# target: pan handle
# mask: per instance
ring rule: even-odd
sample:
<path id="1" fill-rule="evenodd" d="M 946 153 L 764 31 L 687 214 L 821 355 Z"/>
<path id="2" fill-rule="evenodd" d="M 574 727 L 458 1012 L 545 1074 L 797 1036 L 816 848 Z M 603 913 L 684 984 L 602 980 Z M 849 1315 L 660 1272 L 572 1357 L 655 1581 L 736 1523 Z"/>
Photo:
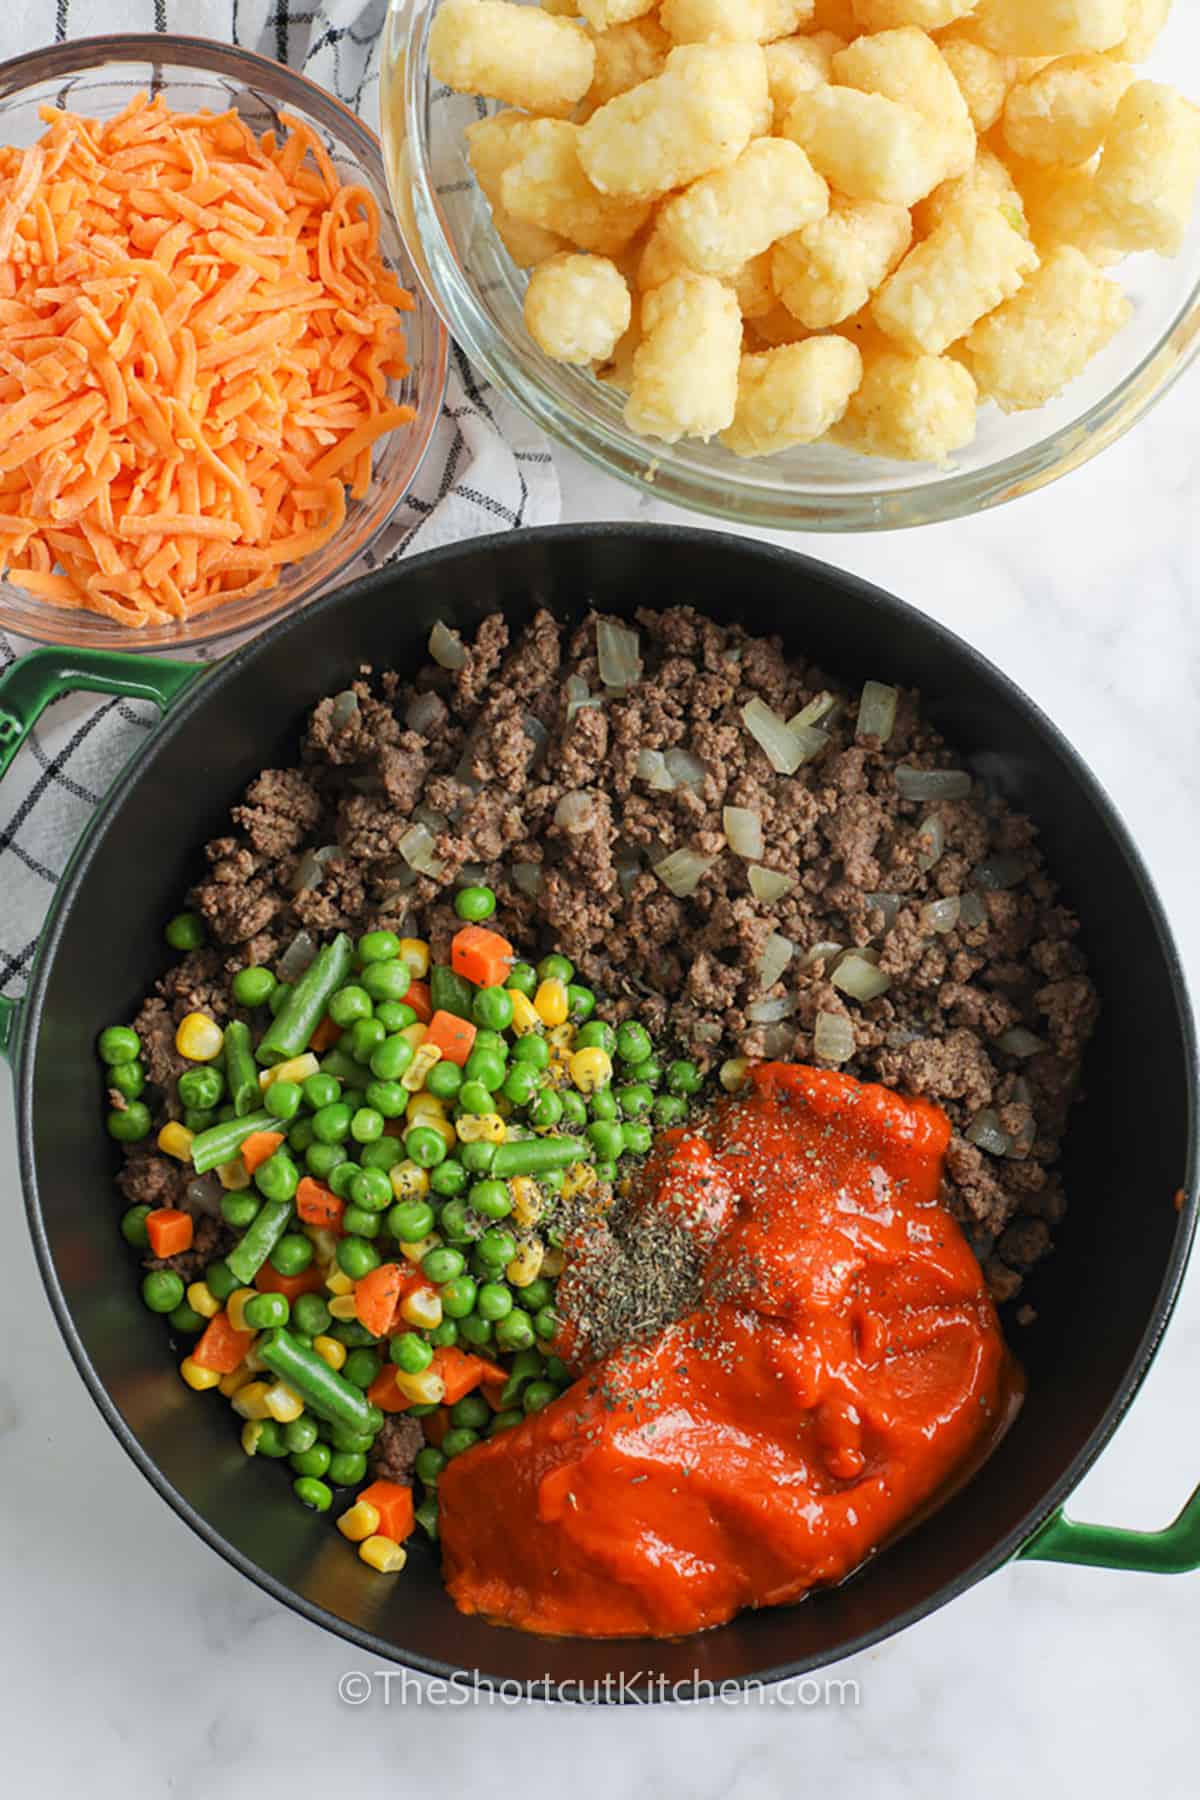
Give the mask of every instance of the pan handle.
<path id="1" fill-rule="evenodd" d="M 1161 1531 L 1140 1531 L 1074 1521 L 1058 1508 L 1019 1552 L 1020 1557 L 1139 1572 L 1174 1574 L 1190 1572 L 1200 1568 L 1200 1491 L 1198 1487 L 1174 1521 Z"/>
<path id="2" fill-rule="evenodd" d="M 52 647 L 28 653 L 0 673 L 0 779 L 6 772 L 25 739 L 47 705 L 63 695 L 78 690 L 153 701 L 164 712 L 208 665 L 171 661 L 112 651 Z M 20 1001 L 0 996 L 0 1054 L 12 1061 L 17 1037 Z"/>

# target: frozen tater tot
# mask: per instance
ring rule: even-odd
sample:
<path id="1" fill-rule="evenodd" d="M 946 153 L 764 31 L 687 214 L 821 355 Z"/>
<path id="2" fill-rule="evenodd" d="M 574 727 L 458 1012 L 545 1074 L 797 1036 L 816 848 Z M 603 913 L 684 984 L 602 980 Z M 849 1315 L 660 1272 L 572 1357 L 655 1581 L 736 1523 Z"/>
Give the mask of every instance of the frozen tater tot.
<path id="1" fill-rule="evenodd" d="M 707 439 L 729 426 L 735 413 L 743 321 L 735 294 L 715 277 L 684 271 L 643 295 L 641 310 L 642 340 L 634 353 L 632 382 L 624 413 L 626 424 L 641 434 L 673 442 L 685 436 Z"/>
<path id="2" fill-rule="evenodd" d="M 584 113 L 588 116 L 610 100 L 662 72 L 672 42 L 655 17 L 645 16 L 609 28 L 597 34 L 594 40 L 596 60 L 593 82 L 583 102 Z"/>
<path id="3" fill-rule="evenodd" d="M 1131 66 L 1110 56 L 1085 53 L 1058 59 L 1011 89 L 1004 106 L 1002 132 L 1006 147 L 1017 156 L 1036 163 L 1069 165 L 1086 162 L 1098 151 L 1111 124 L 1120 99 L 1135 77 Z"/>
<path id="4" fill-rule="evenodd" d="M 952 357 L 919 355 L 871 346 L 863 351 L 863 377 L 842 418 L 829 432 L 834 442 L 862 454 L 899 460 L 940 463 L 973 440 L 976 429 L 976 384 L 970 372 Z"/>
<path id="5" fill-rule="evenodd" d="M 926 237 L 955 209 L 964 205 L 976 207 L 991 206 L 1004 209 L 1004 215 L 1015 229 L 1020 229 L 1024 202 L 1007 165 L 988 146 L 980 144 L 974 164 L 964 174 L 943 183 L 912 210 L 913 227 L 919 236 Z"/>
<path id="6" fill-rule="evenodd" d="M 650 13 L 654 8 L 656 0 L 578 0 L 576 10 L 596 32 L 602 32 L 610 28 L 633 20 Z"/>
<path id="7" fill-rule="evenodd" d="M 656 226 L 692 269 L 721 276 L 729 275 L 784 236 L 824 216 L 829 206 L 829 189 L 800 147 L 786 139 L 765 138 L 752 141 L 735 162 L 696 181 L 683 192 L 662 204 Z"/>
<path id="8" fill-rule="evenodd" d="M 717 46 L 680 46 L 671 51 L 662 74 L 607 102 L 579 130 L 579 156 L 589 179 L 602 193 L 652 199 L 735 161 L 750 140 L 765 130 L 771 115 L 762 47 L 752 44 L 725 44 Z"/>
<path id="9" fill-rule="evenodd" d="M 567 252 L 540 265 L 529 280 L 524 303 L 524 318 L 531 335 L 546 354 L 557 360 L 579 365 L 608 362 L 631 322 L 632 305 L 628 287 L 618 268 L 604 257 Z"/>
<path id="10" fill-rule="evenodd" d="M 595 52 L 591 38 L 582 26 L 534 7 L 514 4 L 507 0 L 444 0 L 434 18 L 429 37 L 429 66 L 434 78 L 458 92 L 480 94 L 541 115 L 566 116 L 585 95 L 594 75 Z"/>
<path id="11" fill-rule="evenodd" d="M 993 206 L 953 208 L 928 237 L 918 244 L 877 291 L 871 306 L 873 320 L 886 334 L 907 349 L 937 355 L 966 334 L 976 321 L 1018 290 L 1025 276 L 1037 267 L 1038 257 L 1032 243 Z"/>
<path id="12" fill-rule="evenodd" d="M 1132 315 L 1132 304 L 1118 285 L 1104 276 L 1088 258 L 1070 245 L 1055 249 L 1016 295 L 978 323 L 966 339 L 967 357 L 981 396 L 992 399 L 1006 412 L 1041 407 L 1075 379 Z"/>
<path id="13" fill-rule="evenodd" d="M 962 173 L 970 166 L 976 151 L 976 136 L 963 94 L 934 41 L 921 30 L 903 27 L 859 38 L 832 57 L 832 82 L 879 95 L 912 108 L 923 117 L 944 144 L 943 174 L 947 179 Z"/>
<path id="14" fill-rule="evenodd" d="M 772 307 L 752 320 L 747 321 L 746 340 L 749 349 L 770 348 L 804 340 L 811 335 L 780 302 L 776 302 Z"/>
<path id="15" fill-rule="evenodd" d="M 775 244 L 772 254 L 772 278 L 775 291 L 787 309 L 809 329 L 818 330 L 837 325 L 859 311 L 908 250 L 913 232 L 907 208 L 874 202 L 852 201 L 836 195 L 827 216 Z"/>
<path id="16" fill-rule="evenodd" d="M 1070 243 L 1098 266 L 1108 266 L 1121 260 L 1123 252 L 1116 227 L 1097 198 L 1095 170 L 1091 167 L 1049 168 L 1033 164 L 1021 164 L 1015 173 L 1030 234 L 1041 256 Z"/>
<path id="17" fill-rule="evenodd" d="M 700 44 L 722 42 L 765 42 L 793 34 L 811 21 L 814 0 L 663 0 L 659 15 L 664 27 L 675 42 L 681 44 Z"/>
<path id="18" fill-rule="evenodd" d="M 787 116 L 783 133 L 805 150 L 814 166 L 833 188 L 852 198 L 913 206 L 946 176 L 946 143 L 917 110 L 880 95 L 845 86 L 823 85 L 800 94 Z"/>
<path id="19" fill-rule="evenodd" d="M 643 202 L 604 194 L 591 185 L 578 157 L 581 128 L 563 119 L 530 119 L 515 132 L 517 151 L 501 176 L 500 199 L 507 214 L 557 234 L 576 247 L 605 256 L 616 256 L 645 224 L 650 208 Z"/>
<path id="20" fill-rule="evenodd" d="M 859 35 L 861 30 L 854 8 L 853 0 L 814 0 L 812 30 L 817 31 L 828 31 L 834 33 L 847 42 Z"/>
<path id="21" fill-rule="evenodd" d="M 1126 34 L 1113 52 L 1119 57 L 1133 63 L 1143 62 L 1149 57 L 1169 15 L 1172 0 L 1127 0 Z"/>
<path id="22" fill-rule="evenodd" d="M 853 0 L 854 12 L 862 33 L 874 33 L 901 26 L 914 26 L 929 32 L 940 30 L 973 10 L 977 0 Z"/>
<path id="23" fill-rule="evenodd" d="M 1128 0 L 979 0 L 968 25 L 972 36 L 992 49 L 1021 56 L 1054 56 L 1087 50 L 1104 51 L 1120 43 L 1126 32 Z"/>
<path id="24" fill-rule="evenodd" d="M 819 439 L 842 417 L 862 374 L 862 358 L 857 348 L 845 339 L 831 334 L 740 357 L 736 409 L 732 423 L 721 435 L 721 442 L 738 457 L 764 456 Z"/>
<path id="25" fill-rule="evenodd" d="M 769 313 L 777 303 L 771 276 L 771 254 L 769 249 L 750 259 L 725 280 L 733 287 L 744 320 L 755 320 Z"/>
<path id="26" fill-rule="evenodd" d="M 1173 257 L 1182 248 L 1193 208 L 1200 171 L 1200 110 L 1167 85 L 1142 79 L 1128 88 L 1119 102 L 1106 138 L 1095 184 L 1096 199 L 1112 223 L 1119 244 L 1128 251 L 1152 250 Z"/>
<path id="27" fill-rule="evenodd" d="M 967 37 L 952 32 L 938 39 L 939 48 L 960 89 L 976 132 L 982 134 L 990 130 L 1000 116 L 1009 90 L 1016 78 L 1017 68 L 1016 60 L 991 50 Z"/>
<path id="28" fill-rule="evenodd" d="M 764 45 L 768 86 L 773 112 L 773 129 L 777 134 L 781 132 L 789 110 L 799 94 L 830 80 L 833 51 L 844 47 L 843 42 L 828 32 L 810 36 L 793 36 Z"/>
<path id="29" fill-rule="evenodd" d="M 506 111 L 481 120 L 466 128 L 468 159 L 481 189 L 491 208 L 493 224 L 512 260 L 520 267 L 532 267 L 569 247 L 565 239 L 537 225 L 512 217 L 504 207 L 500 196 L 503 173 L 519 155 L 521 132 L 531 121 L 527 115 L 516 111 Z"/>
<path id="30" fill-rule="evenodd" d="M 743 317 L 756 317 L 771 310 L 776 299 L 771 282 L 770 251 L 765 251 L 720 277 L 735 292 Z M 643 247 L 634 272 L 635 284 L 641 293 L 661 285 L 672 276 L 692 267 L 657 224 Z"/>

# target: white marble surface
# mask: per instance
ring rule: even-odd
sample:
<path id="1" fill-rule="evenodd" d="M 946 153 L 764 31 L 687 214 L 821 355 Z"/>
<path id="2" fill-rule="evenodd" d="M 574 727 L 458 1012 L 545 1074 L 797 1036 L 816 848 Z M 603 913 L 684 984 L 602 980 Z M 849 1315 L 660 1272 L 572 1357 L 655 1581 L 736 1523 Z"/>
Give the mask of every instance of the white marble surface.
<path id="1" fill-rule="evenodd" d="M 1165 1579 L 1029 1564 L 1003 1570 L 937 1616 L 835 1672 L 859 1682 L 858 1705 L 717 1707 L 622 1712 L 545 1707 L 453 1709 L 339 1701 L 338 1676 L 374 1663 L 262 1596 L 192 1536 L 134 1471 L 83 1394 L 43 1298 L 18 1205 L 10 1093 L 0 1081 L 0 1161 L 6 1206 L 3 1357 L 0 1361 L 0 1713 L 6 1790 L 38 1782 L 50 1793 L 270 1800 L 300 1792 L 455 1794 L 518 1784 L 547 1793 L 567 1782 L 575 1800 L 690 1796 L 772 1800 L 833 1785 L 861 1800 L 914 1794 L 1004 1800 L 1013 1792 L 1181 1795 L 1195 1791 L 1200 1576 Z M 876 581 L 944 620 L 994 658 L 1056 718 L 1099 773 L 1138 838 L 1173 920 L 1195 990 L 1200 987 L 1200 911 L 1195 904 L 1200 800 L 1195 725 L 1200 669 L 1200 444 L 1196 379 L 1175 392 L 1142 429 L 1063 484 L 979 519 L 898 536 L 813 538 L 797 546 Z M 1130 1416 L 1076 1496 L 1077 1514 L 1142 1527 L 1164 1524 L 1200 1476 L 1195 1370 L 1200 1359 L 1200 1268 L 1194 1268 L 1168 1339 Z M 680 517 L 563 457 L 566 518 Z"/>

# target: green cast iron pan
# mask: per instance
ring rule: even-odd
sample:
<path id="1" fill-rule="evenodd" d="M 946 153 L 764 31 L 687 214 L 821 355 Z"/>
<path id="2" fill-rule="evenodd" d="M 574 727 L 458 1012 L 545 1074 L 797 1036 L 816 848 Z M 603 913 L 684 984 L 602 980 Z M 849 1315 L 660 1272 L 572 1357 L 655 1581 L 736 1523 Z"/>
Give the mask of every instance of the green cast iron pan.
<path id="1" fill-rule="evenodd" d="M 1057 730 L 1002 674 L 940 626 L 864 582 L 792 553 L 702 531 L 601 525 L 507 534 L 405 561 L 290 616 L 220 664 L 206 668 L 96 653 L 40 650 L 0 676 L 0 765 L 53 696 L 77 687 L 157 699 L 167 717 L 115 783 L 58 889 L 24 1002 L 2 1009 L 18 1086 L 20 1156 L 31 1231 L 51 1302 L 73 1358 L 104 1416 L 142 1473 L 213 1548 L 273 1596 L 375 1655 L 441 1675 L 465 1668 L 487 1681 L 593 1684 L 625 1676 L 627 1696 L 661 1693 L 663 1682 L 768 1680 L 812 1670 L 902 1629 L 1017 1555 L 1167 1572 L 1200 1566 L 1200 1491 L 1167 1531 L 1143 1534 L 1074 1523 L 1061 1505 L 1112 1433 L 1146 1372 L 1177 1295 L 1196 1219 L 1195 1041 L 1178 957 L 1144 867 L 1105 795 Z M 1039 1319 L 1019 1338 L 1030 1394 L 1016 1426 L 985 1468 L 945 1506 L 843 1586 L 679 1642 L 540 1640 L 459 1617 L 442 1591 L 434 1557 L 417 1548 L 399 1581 L 368 1572 L 327 1522 L 297 1506 L 286 1482 L 243 1457 L 227 1410 L 180 1383 L 160 1319 L 144 1310 L 109 1183 L 115 1160 L 98 1103 L 93 1043 L 101 1026 L 130 1016 L 167 961 L 160 929 L 201 867 L 200 848 L 259 769 L 292 763 L 305 711 L 366 663 L 404 668 L 420 663 L 435 619 L 467 629 L 498 607 L 519 627 L 537 603 L 577 619 L 590 604 L 620 614 L 682 601 L 785 642 L 853 683 L 867 676 L 919 686 L 929 715 L 1040 829 L 1049 860 L 1083 921 L 1084 942 L 1104 1006 L 1063 1161 L 1071 1208 L 1031 1288 Z"/>

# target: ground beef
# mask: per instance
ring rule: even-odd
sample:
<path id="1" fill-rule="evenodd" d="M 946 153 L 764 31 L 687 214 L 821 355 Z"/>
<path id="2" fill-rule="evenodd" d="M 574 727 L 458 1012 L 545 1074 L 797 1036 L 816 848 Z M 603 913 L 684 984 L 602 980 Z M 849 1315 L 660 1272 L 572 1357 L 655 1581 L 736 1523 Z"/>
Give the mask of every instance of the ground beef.
<path id="1" fill-rule="evenodd" d="M 401 1414 L 386 1415 L 370 1454 L 370 1466 L 373 1477 L 411 1486 L 415 1460 L 425 1441 L 420 1421 Z"/>
<path id="2" fill-rule="evenodd" d="M 442 959 L 457 922 L 447 900 L 459 880 L 486 881 L 500 896 L 499 922 L 530 956 L 554 947 L 572 957 L 616 1017 L 634 1015 L 707 1067 L 733 1053 L 811 1060 L 818 1013 L 849 1019 L 856 1038 L 848 1073 L 930 1096 L 948 1111 L 955 1133 L 947 1163 L 947 1202 L 970 1230 L 995 1292 L 1016 1293 L 1026 1269 L 1044 1253 L 1063 1202 L 1053 1171 L 1097 1008 L 1072 914 L 1060 904 L 1030 823 L 980 780 L 968 800 L 914 802 L 899 797 L 894 769 L 963 766 L 921 714 L 918 694 L 901 691 L 889 742 L 855 737 L 857 696 L 766 641 L 679 607 L 638 615 L 643 677 L 623 695 L 602 692 L 593 617 L 567 632 L 543 610 L 515 640 L 498 614 L 483 621 L 459 670 L 361 671 L 350 687 L 313 709 L 296 769 L 264 771 L 233 810 L 230 831 L 208 845 L 208 871 L 192 894 L 219 949 L 186 960 L 139 1016 L 151 1077 L 171 1107 L 174 1020 L 188 1001 L 227 1017 L 227 974 L 246 960 L 274 961 L 302 926 L 313 933 L 379 924 L 425 936 Z M 824 692 L 837 702 L 820 723 L 829 744 L 792 777 L 778 775 L 743 723 L 742 708 L 757 697 L 786 718 Z M 753 898 L 746 862 L 728 851 L 721 829 L 726 804 L 760 813 L 764 865 L 791 878 L 791 891 L 768 905 Z M 886 993 L 863 1004 L 831 983 L 840 952 L 864 949 L 891 981 Z M 685 847 L 713 860 L 693 895 L 678 899 L 652 871 L 667 853 Z M 638 772 L 645 749 L 688 751 L 703 773 L 663 793 Z M 398 847 L 415 819 L 432 831 L 442 871 L 436 881 L 409 868 Z M 772 931 L 796 945 L 783 977 L 764 995 L 755 966 Z M 982 1110 L 994 1111 L 1012 1146 L 1005 1157 L 982 1152 L 964 1134 Z M 932 932 L 921 909 L 960 896 L 965 914 L 949 932 Z M 1046 1046 L 1022 1061 L 997 1042 L 1019 1024 Z M 555 817 L 566 794 L 589 798 L 577 831 Z M 316 886 L 297 878 L 305 851 L 340 849 L 322 861 Z M 539 871 L 536 892 L 513 878 L 521 864 Z M 753 1016 L 764 999 L 783 1017 Z"/>

